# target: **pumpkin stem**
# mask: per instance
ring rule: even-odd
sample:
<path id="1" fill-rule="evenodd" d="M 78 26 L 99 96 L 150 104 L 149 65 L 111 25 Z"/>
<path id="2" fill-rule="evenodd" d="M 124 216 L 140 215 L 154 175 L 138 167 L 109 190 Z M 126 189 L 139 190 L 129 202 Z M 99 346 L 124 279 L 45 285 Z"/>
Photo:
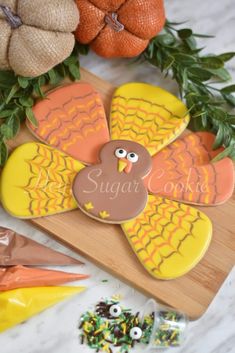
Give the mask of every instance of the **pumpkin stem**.
<path id="1" fill-rule="evenodd" d="M 16 29 L 22 25 L 23 23 L 21 19 L 18 15 L 14 14 L 10 8 L 10 7 L 4 5 L 0 5 L 0 8 L 5 16 L 7 21 L 13 29 Z"/>
<path id="2" fill-rule="evenodd" d="M 119 32 L 123 31 L 125 27 L 124 26 L 123 24 L 118 21 L 118 17 L 117 13 L 110 13 L 105 16 L 105 20 L 106 24 L 107 24 L 113 29 L 117 32 Z"/>

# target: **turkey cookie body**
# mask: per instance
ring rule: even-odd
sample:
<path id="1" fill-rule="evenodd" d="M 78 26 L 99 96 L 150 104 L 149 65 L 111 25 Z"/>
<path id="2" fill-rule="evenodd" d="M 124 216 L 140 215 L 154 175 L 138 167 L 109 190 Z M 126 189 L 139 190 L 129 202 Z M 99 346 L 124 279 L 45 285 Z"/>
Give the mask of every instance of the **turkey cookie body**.
<path id="1" fill-rule="evenodd" d="M 147 150 L 139 144 L 131 141 L 117 140 L 105 144 L 100 153 L 100 164 L 88 167 L 78 173 L 73 185 L 73 193 L 79 207 L 90 216 L 104 222 L 111 223 L 122 223 L 138 216 L 145 208 L 148 198 L 148 193 L 142 179 L 151 171 L 151 157 Z"/>

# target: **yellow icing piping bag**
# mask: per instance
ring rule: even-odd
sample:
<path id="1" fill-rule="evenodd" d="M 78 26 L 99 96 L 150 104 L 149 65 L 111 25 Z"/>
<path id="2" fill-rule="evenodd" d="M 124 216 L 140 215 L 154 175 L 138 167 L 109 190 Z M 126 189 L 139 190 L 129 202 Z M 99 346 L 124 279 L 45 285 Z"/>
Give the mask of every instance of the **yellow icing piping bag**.
<path id="1" fill-rule="evenodd" d="M 0 333 L 28 319 L 33 316 L 58 303 L 85 290 L 85 287 L 36 287 L 34 288 L 29 288 L 17 289 L 0 293 Z"/>
<path id="2" fill-rule="evenodd" d="M 88 278 L 88 275 L 72 273 L 65 272 L 45 269 L 37 268 L 29 268 L 22 266 L 13 266 L 11 267 L 0 267 L 0 291 L 4 291 L 11 290 L 19 288 L 24 288 L 44 286 L 56 286 L 64 284 L 70 282 Z"/>

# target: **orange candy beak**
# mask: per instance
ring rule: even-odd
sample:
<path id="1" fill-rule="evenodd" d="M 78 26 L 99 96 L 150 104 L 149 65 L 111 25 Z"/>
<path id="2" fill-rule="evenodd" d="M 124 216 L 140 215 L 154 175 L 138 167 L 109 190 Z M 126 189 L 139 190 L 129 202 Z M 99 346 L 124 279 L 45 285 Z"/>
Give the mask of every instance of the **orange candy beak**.
<path id="1" fill-rule="evenodd" d="M 132 163 L 128 160 L 126 158 L 122 158 L 118 160 L 118 170 L 120 173 L 124 171 L 124 172 L 128 174 L 128 172 L 129 174 L 132 168 Z"/>

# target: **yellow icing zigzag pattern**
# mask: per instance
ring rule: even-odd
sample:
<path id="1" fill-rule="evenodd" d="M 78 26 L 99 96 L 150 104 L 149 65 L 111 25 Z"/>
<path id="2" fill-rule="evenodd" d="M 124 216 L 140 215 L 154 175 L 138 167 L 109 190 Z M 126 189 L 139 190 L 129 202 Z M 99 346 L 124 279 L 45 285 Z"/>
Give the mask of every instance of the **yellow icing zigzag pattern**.
<path id="1" fill-rule="evenodd" d="M 151 155 L 155 154 L 172 141 L 185 129 L 189 121 L 189 117 L 186 106 L 178 99 L 166 91 L 156 87 L 144 84 L 131 83 L 123 86 L 116 90 L 113 99 L 111 111 L 111 135 L 112 139 L 117 139 L 132 140 L 141 144 L 147 148 Z"/>
<path id="2" fill-rule="evenodd" d="M 72 194 L 72 186 L 73 180 L 77 173 L 84 167 L 81 163 L 53 148 L 37 143 L 28 143 L 17 148 L 12 154 L 3 172 L 1 182 L 1 196 L 4 207 L 14 216 L 26 217 L 39 217 L 58 213 L 76 208 L 77 206 Z M 17 177 L 14 175 L 17 170 Z M 14 202 L 10 201 L 14 198 Z"/>
<path id="3" fill-rule="evenodd" d="M 143 265 L 151 275 L 158 278 L 165 279 L 171 279 L 183 275 L 196 265 L 203 256 L 209 245 L 212 233 L 212 226 L 210 221 L 207 216 L 195 208 L 153 195 L 149 195 L 149 200 L 145 210 L 140 216 L 133 220 L 122 225 L 122 227 L 134 251 Z"/>

